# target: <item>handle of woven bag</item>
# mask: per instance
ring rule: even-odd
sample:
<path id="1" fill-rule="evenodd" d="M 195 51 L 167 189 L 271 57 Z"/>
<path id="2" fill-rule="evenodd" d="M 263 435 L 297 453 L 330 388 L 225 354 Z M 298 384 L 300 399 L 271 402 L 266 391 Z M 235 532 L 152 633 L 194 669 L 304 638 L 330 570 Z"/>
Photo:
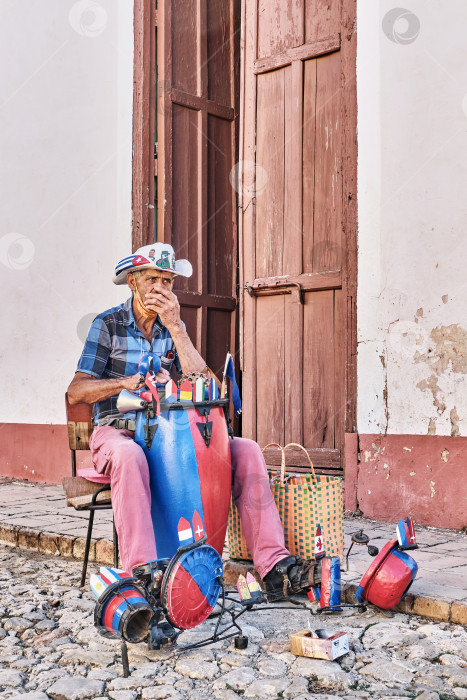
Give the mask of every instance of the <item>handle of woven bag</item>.
<path id="1" fill-rule="evenodd" d="M 315 486 L 318 482 L 311 459 L 308 452 L 305 447 L 297 443 L 289 443 L 283 448 L 284 464 L 284 470 L 285 468 L 285 451 L 288 447 L 293 446 L 300 448 L 306 455 L 309 462 L 311 474 L 313 479 Z"/>
<path id="2" fill-rule="evenodd" d="M 284 485 L 285 475 L 285 449 L 279 444 L 274 442 L 267 444 L 263 449 L 262 447 L 262 452 L 264 455 L 264 451 L 268 448 L 272 446 L 274 446 L 278 447 L 281 451 L 281 474 L 280 479 L 282 487 Z"/>

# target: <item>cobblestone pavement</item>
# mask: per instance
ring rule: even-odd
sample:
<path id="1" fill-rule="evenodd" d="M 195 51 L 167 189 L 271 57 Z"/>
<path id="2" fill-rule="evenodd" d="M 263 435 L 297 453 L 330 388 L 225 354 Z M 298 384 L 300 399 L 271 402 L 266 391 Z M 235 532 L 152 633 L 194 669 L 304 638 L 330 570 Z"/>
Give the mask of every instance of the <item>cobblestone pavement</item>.
<path id="1" fill-rule="evenodd" d="M 166 650 L 149 652 L 146 644 L 129 645 L 130 676 L 123 679 L 119 643 L 99 636 L 93 625 L 94 595 L 86 589 L 79 589 L 80 562 L 17 548 L 0 546 L 0 696 L 6 699 L 20 696 L 32 700 L 68 700 L 105 697 L 120 700 L 152 699 L 239 700 L 239 695 L 248 698 L 392 698 L 417 697 L 421 700 L 467 698 L 467 628 L 445 622 L 433 623 L 421 618 L 400 613 L 386 614 L 370 610 L 362 614 L 348 610 L 343 616 L 312 617 L 313 627 L 348 631 L 351 651 L 336 662 L 296 657 L 289 652 L 288 633 L 307 627 L 308 611 L 282 609 L 248 613 L 242 619 L 243 632 L 250 640 L 246 650 L 236 651 L 231 641 L 224 641 L 203 649 L 176 655 Z M 182 635 L 180 644 L 195 641 L 206 635 L 215 623 L 210 619 L 201 626 Z"/>
<path id="2" fill-rule="evenodd" d="M 79 558 L 83 556 L 88 513 L 67 507 L 61 486 L 37 484 L 0 477 L 0 542 L 56 555 Z M 400 607 L 404 611 L 444 621 L 467 624 L 467 535 L 461 532 L 416 526 L 417 538 L 420 548 L 412 554 L 419 567 L 418 574 L 410 593 Z M 101 563 L 111 563 L 113 558 L 111 511 L 102 511 L 96 514 L 90 558 Z M 369 535 L 372 544 L 380 548 L 389 540 L 395 538 L 395 523 L 376 522 L 361 518 L 345 517 L 345 551 L 350 547 L 350 534 L 361 528 Z M 349 571 L 343 572 L 342 577 L 347 602 L 353 602 L 355 589 L 371 562 L 366 547 L 354 546 L 349 559 Z M 233 584 L 242 568 L 231 562 L 225 562 L 225 579 Z"/>

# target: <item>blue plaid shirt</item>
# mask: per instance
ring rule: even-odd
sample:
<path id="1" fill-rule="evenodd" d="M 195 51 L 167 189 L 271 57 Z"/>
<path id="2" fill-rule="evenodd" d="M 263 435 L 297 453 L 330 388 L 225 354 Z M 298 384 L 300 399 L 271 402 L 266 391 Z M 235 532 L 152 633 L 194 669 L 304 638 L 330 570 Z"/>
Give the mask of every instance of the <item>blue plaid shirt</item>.
<path id="1" fill-rule="evenodd" d="M 98 315 L 94 320 L 89 331 L 85 345 L 76 370 L 100 379 L 117 378 L 137 374 L 140 359 L 148 352 L 152 352 L 159 356 L 166 356 L 172 349 L 175 353 L 174 360 L 177 371 L 182 372 L 174 344 L 169 332 L 161 323 L 157 316 L 153 329 L 152 343 L 147 340 L 135 323 L 132 307 L 132 297 L 122 304 Z M 116 406 L 117 395 L 94 404 L 94 423 L 101 425 L 110 424 L 115 418 L 122 417 Z M 125 418 L 134 418 L 135 413 L 125 414 Z"/>

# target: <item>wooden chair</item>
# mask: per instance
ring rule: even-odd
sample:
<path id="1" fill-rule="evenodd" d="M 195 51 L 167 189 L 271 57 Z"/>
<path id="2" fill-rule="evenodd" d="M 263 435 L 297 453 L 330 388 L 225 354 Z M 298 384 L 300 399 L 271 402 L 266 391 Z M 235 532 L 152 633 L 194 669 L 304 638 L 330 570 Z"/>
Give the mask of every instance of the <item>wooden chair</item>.
<path id="1" fill-rule="evenodd" d="M 92 405 L 82 403 L 71 405 L 65 393 L 68 436 L 71 454 L 72 476 L 63 478 L 62 482 L 65 493 L 67 505 L 72 506 L 77 510 L 89 510 L 89 516 L 81 580 L 81 587 L 85 585 L 94 518 L 95 510 L 107 510 L 112 509 L 110 484 L 98 484 L 76 475 L 76 450 L 89 450 L 89 440 L 93 430 L 92 415 Z M 118 537 L 113 519 L 113 548 L 114 566 L 118 567 Z"/>

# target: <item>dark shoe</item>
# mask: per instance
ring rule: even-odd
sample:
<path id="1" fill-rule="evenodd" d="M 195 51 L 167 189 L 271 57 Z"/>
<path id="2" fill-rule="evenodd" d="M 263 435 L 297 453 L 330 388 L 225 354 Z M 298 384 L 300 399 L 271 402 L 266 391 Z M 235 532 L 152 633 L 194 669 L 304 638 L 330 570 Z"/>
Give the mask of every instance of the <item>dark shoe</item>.
<path id="1" fill-rule="evenodd" d="M 178 633 L 170 623 L 166 620 L 160 619 L 157 622 L 155 618 L 150 624 L 149 629 L 149 637 L 148 646 L 150 650 L 158 650 L 162 647 L 176 644 Z"/>
<path id="2" fill-rule="evenodd" d="M 300 593 L 306 593 L 311 587 L 318 586 L 321 581 L 321 561 L 316 562 L 302 559 L 293 555 L 279 561 L 273 568 L 264 578 L 266 585 L 266 593 L 269 602 L 273 602 L 278 600 L 282 600 L 292 595 Z"/>
<path id="3" fill-rule="evenodd" d="M 151 650 L 159 650 L 161 647 L 175 645 L 176 643 L 179 632 L 173 627 L 165 617 L 162 608 L 158 607 L 154 609 L 154 614 L 149 624 L 149 633 L 148 648 Z"/>

